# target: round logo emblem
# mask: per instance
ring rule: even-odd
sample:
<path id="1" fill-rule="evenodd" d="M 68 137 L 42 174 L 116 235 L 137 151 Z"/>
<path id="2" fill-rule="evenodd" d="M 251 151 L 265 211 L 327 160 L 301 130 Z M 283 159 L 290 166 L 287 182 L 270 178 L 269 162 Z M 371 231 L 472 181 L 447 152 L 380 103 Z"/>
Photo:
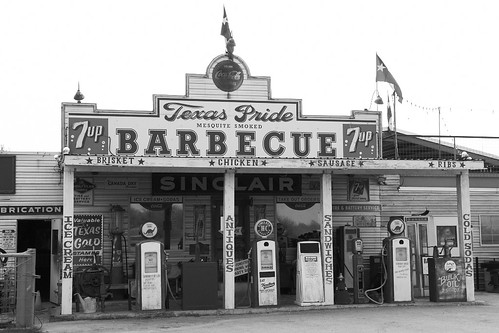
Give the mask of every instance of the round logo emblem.
<path id="1" fill-rule="evenodd" d="M 212 77 L 214 84 L 221 90 L 227 92 L 231 92 L 239 89 L 243 82 L 244 78 L 243 72 L 241 68 L 238 64 L 233 61 L 229 60 L 224 60 L 219 63 L 215 66 L 213 70 Z"/>
<path id="2" fill-rule="evenodd" d="M 254 228 L 255 232 L 258 236 L 262 238 L 266 238 L 268 237 L 272 234 L 273 230 L 273 226 L 272 224 L 269 220 L 265 219 L 259 219 L 255 224 Z"/>
<path id="3" fill-rule="evenodd" d="M 143 224 L 140 230 L 141 235 L 149 239 L 154 238 L 157 234 L 158 231 L 157 228 L 156 224 L 152 222 L 147 222 Z"/>
<path id="4" fill-rule="evenodd" d="M 456 271 L 457 267 L 455 262 L 451 260 L 445 262 L 444 267 L 445 271 L 449 272 L 453 272 Z"/>
<path id="5" fill-rule="evenodd" d="M 405 222 L 402 220 L 398 218 L 391 220 L 388 225 L 388 231 L 389 231 L 391 235 L 400 235 L 404 233 L 405 229 Z"/>

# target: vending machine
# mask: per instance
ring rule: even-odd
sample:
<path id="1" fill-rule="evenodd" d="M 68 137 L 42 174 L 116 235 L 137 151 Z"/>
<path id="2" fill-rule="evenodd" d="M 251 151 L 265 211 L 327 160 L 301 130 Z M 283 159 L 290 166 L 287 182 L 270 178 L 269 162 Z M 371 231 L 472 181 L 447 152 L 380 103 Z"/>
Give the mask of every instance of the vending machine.
<path id="1" fill-rule="evenodd" d="M 412 274 L 410 239 L 402 236 L 405 230 L 405 223 L 403 218 L 391 218 L 388 224 L 389 237 L 383 240 L 383 252 L 386 269 L 386 282 L 384 286 L 384 301 L 389 303 L 394 302 L 408 302 L 413 301 Z"/>
<path id="2" fill-rule="evenodd" d="M 324 302 L 324 291 L 322 263 L 322 259 L 320 247 L 320 242 L 314 241 L 302 241 L 297 243 L 297 257 L 296 280 L 296 299 L 295 303 L 301 306 L 319 304 Z"/>
<path id="3" fill-rule="evenodd" d="M 253 281 L 252 296 L 252 307 L 269 306 L 274 306 L 278 305 L 278 290 L 276 246 L 275 241 L 266 239 L 262 239 L 254 242 L 252 249 L 252 277 Z"/>
<path id="4" fill-rule="evenodd" d="M 166 275 L 164 247 L 160 241 L 148 240 L 140 242 L 136 246 L 136 265 L 137 295 L 137 305 L 140 310 L 158 310 L 165 309 L 166 289 Z"/>

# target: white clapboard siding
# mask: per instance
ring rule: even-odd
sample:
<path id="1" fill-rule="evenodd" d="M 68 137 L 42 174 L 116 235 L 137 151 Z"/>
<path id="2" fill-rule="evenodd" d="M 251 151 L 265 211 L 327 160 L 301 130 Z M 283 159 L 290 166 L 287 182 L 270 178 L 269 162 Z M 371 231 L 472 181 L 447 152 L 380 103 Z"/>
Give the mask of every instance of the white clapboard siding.
<path id="1" fill-rule="evenodd" d="M 54 157 L 57 153 L 29 153 L 18 152 L 14 153 L 7 153 L 16 156 L 16 188 L 14 194 L 1 194 L 2 205 L 15 206 L 23 205 L 32 206 L 41 205 L 58 206 L 62 206 L 62 174 L 57 162 Z M 8 217 L 13 219 L 13 216 Z"/>
<path id="2" fill-rule="evenodd" d="M 112 205 L 121 205 L 125 210 L 123 221 L 124 236 L 127 238 L 127 254 L 129 266 L 135 262 L 135 248 L 128 243 L 129 216 L 128 213 L 131 193 L 138 196 L 149 196 L 151 192 L 151 178 L 150 174 L 142 174 L 136 173 L 132 174 L 114 173 L 99 174 L 83 173 L 77 173 L 74 178 L 81 178 L 95 185 L 93 192 L 93 205 L 89 206 L 85 205 L 75 205 L 74 210 L 74 214 L 94 214 L 103 215 L 103 265 L 109 268 L 111 264 L 111 259 L 112 239 L 110 233 L 111 211 Z M 137 189 L 127 190 L 107 186 L 107 179 L 132 178 L 137 180 L 139 185 Z M 128 267 L 129 277 L 132 278 L 132 268 Z M 123 267 L 126 264 L 125 257 L 123 257 Z M 125 252 L 125 244 L 122 245 Z"/>
<path id="3" fill-rule="evenodd" d="M 8 152 L 7 155 L 15 155 L 16 159 L 15 168 L 16 168 L 15 193 L 11 194 L 0 194 L 0 206 L 62 206 L 63 201 L 62 196 L 62 176 L 56 160 L 54 157 L 55 153 L 19 152 Z M 17 230 L 17 219 L 27 219 L 44 221 L 45 219 L 56 218 L 60 218 L 63 213 L 54 212 L 54 214 L 48 215 L 10 215 L 0 216 L 0 227 Z M 15 240 L 14 247 L 6 249 L 9 253 L 17 252 L 17 240 Z M 8 265 L 13 265 L 15 261 L 11 258 L 8 262 Z"/>

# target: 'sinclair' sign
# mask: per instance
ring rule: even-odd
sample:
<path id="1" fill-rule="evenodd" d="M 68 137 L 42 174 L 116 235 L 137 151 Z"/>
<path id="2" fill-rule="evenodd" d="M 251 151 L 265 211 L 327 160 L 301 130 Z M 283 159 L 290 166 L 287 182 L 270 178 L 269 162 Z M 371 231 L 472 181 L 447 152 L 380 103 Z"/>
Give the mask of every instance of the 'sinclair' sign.
<path id="1" fill-rule="evenodd" d="M 155 96 L 155 110 L 151 113 L 109 113 L 101 112 L 82 116 L 81 114 L 69 115 L 68 128 L 69 147 L 72 155 L 117 155 L 112 157 L 116 159 L 123 159 L 123 163 L 129 162 L 135 156 L 236 158 L 279 158 L 292 159 L 315 158 L 377 158 L 377 121 L 372 117 L 368 119 L 342 118 L 310 118 L 301 116 L 301 101 L 282 101 L 278 100 L 262 101 L 209 100 L 183 99 Z"/>
<path id="2" fill-rule="evenodd" d="M 159 173 L 152 173 L 152 195 L 158 195 L 200 193 L 209 193 L 222 192 L 224 189 L 224 176 L 216 174 L 177 174 L 171 173 L 167 174 Z M 275 193 L 301 195 L 301 175 L 282 175 L 242 174 L 236 175 L 235 184 L 235 191 L 250 193 L 253 195 L 260 194 L 271 194 Z"/>

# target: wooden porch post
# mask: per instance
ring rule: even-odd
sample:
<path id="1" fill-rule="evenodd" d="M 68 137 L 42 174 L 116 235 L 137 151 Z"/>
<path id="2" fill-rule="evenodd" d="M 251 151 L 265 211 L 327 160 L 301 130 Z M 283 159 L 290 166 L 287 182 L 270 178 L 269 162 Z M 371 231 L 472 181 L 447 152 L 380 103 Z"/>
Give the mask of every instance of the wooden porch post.
<path id="1" fill-rule="evenodd" d="M 471 214 L 470 193 L 469 182 L 469 171 L 465 170 L 456 176 L 458 211 L 458 223 L 461 230 L 460 235 L 460 242 L 463 244 L 460 256 L 464 258 L 465 266 L 466 291 L 467 301 L 471 302 L 475 300 L 474 290 L 473 253 L 473 242 L 472 235 Z"/>
<path id="2" fill-rule="evenodd" d="M 322 220 L 321 233 L 321 238 L 323 258 L 324 293 L 324 304 L 327 305 L 334 304 L 334 282 L 333 259 L 333 232 L 332 209 L 332 175 L 329 171 L 322 174 L 321 183 L 321 209 L 322 215 L 319 220 Z"/>
<path id="3" fill-rule="evenodd" d="M 74 169 L 65 166 L 64 171 L 63 194 L 63 214 L 62 237 L 62 264 L 61 309 L 61 314 L 72 314 L 73 284 L 73 226 L 74 204 Z"/>
<path id="4" fill-rule="evenodd" d="M 226 170 L 224 178 L 223 217 L 223 259 L 224 281 L 224 309 L 235 309 L 235 274 L 234 270 L 235 266 L 235 211 L 235 170 Z"/>

